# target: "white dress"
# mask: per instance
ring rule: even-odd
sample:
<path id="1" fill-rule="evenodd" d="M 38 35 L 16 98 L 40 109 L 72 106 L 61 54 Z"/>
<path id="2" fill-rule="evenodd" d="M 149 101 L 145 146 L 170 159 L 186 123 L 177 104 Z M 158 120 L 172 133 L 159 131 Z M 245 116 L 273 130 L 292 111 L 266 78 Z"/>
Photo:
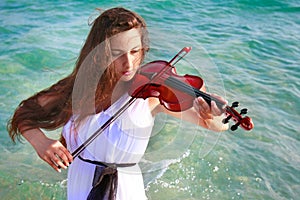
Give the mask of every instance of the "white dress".
<path id="1" fill-rule="evenodd" d="M 79 155 L 82 157 L 90 160 L 110 163 L 138 163 L 145 152 L 151 133 L 154 122 L 150 109 L 148 99 L 137 99 L 128 109 L 99 136 Z M 69 151 L 73 152 L 92 134 L 114 114 L 122 105 L 128 101 L 131 97 L 126 94 L 105 111 L 99 113 L 88 117 L 78 126 L 74 123 L 74 115 L 70 120 L 63 128 L 63 135 L 66 141 Z M 76 157 L 68 169 L 68 200 L 82 200 L 86 199 L 92 187 L 92 183 L 95 169 L 95 165 L 83 161 Z M 147 199 L 145 194 L 143 178 L 138 164 L 131 167 L 118 167 L 118 177 L 117 200 L 140 200 Z"/>

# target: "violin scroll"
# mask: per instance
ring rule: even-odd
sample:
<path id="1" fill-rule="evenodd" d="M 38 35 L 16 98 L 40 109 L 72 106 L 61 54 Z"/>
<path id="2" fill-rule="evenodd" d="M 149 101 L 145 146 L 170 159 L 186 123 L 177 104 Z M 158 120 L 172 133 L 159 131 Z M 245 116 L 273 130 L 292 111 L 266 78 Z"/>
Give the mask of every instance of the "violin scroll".
<path id="1" fill-rule="evenodd" d="M 233 101 L 232 106 L 226 106 L 225 109 L 227 116 L 223 121 L 224 124 L 228 123 L 230 119 L 232 119 L 237 123 L 232 126 L 231 125 L 231 130 L 234 131 L 240 126 L 245 130 L 249 131 L 249 130 L 253 129 L 254 125 L 251 118 L 247 116 L 243 117 L 242 115 L 247 114 L 247 108 L 243 108 L 239 114 L 234 108 L 238 107 L 239 103 L 240 102 L 234 102 Z"/>

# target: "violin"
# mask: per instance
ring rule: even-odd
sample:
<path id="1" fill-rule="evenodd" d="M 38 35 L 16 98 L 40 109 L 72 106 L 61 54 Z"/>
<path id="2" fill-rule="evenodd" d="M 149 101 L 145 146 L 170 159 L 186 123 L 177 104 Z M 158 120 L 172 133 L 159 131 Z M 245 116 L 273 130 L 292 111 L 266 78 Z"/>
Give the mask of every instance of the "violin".
<path id="1" fill-rule="evenodd" d="M 254 125 L 250 117 L 246 116 L 241 116 L 247 113 L 247 109 L 245 108 L 238 113 L 234 108 L 238 107 L 239 103 L 235 102 L 230 106 L 225 104 L 207 93 L 200 90 L 205 82 L 200 77 L 188 74 L 181 76 L 176 73 L 176 68 L 171 63 L 183 53 L 187 53 L 192 49 L 189 47 L 185 47 L 169 62 L 160 60 L 151 62 L 142 66 L 136 75 L 130 88 L 129 93 L 132 97 L 145 99 L 151 97 L 156 97 L 165 108 L 171 111 L 178 112 L 186 110 L 192 107 L 194 99 L 201 96 L 210 106 L 211 101 L 215 101 L 218 108 L 224 111 L 227 115 L 223 122 L 224 123 L 228 123 L 230 119 L 236 122 L 231 128 L 232 131 L 236 130 L 239 126 L 248 131 L 252 129 Z"/>
<path id="2" fill-rule="evenodd" d="M 72 153 L 73 159 L 77 156 L 97 137 L 128 108 L 136 99 L 141 98 L 146 99 L 150 97 L 156 97 L 165 108 L 171 111 L 178 112 L 186 110 L 192 107 L 194 99 L 201 96 L 210 106 L 211 101 L 215 101 L 217 107 L 225 112 L 226 118 L 222 120 L 224 124 L 229 122 L 231 119 L 236 123 L 231 128 L 232 131 L 236 130 L 239 126 L 248 131 L 253 129 L 254 125 L 251 118 L 247 116 L 241 116 L 247 113 L 247 109 L 245 108 L 238 112 L 233 108 L 238 107 L 239 103 L 235 102 L 230 106 L 225 104 L 216 98 L 203 91 L 200 90 L 205 82 L 200 77 L 188 74 L 181 76 L 177 74 L 174 65 L 188 53 L 189 53 L 192 47 L 184 47 L 181 51 L 172 58 L 169 62 L 161 60 L 153 61 L 142 66 L 133 79 L 128 93 L 131 97 L 128 101 L 81 145 Z"/>

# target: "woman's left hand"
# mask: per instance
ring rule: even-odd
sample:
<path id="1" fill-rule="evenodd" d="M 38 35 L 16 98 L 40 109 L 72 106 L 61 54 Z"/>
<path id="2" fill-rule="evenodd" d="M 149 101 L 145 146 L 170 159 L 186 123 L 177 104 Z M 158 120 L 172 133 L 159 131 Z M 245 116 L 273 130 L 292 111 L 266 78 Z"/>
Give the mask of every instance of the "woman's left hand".
<path id="1" fill-rule="evenodd" d="M 193 106 L 196 111 L 199 118 L 200 117 L 201 118 L 208 129 L 216 131 L 221 131 L 226 130 L 228 129 L 228 125 L 222 123 L 222 119 L 226 116 L 223 116 L 224 112 L 225 111 L 219 108 L 218 108 L 215 101 L 211 101 L 211 102 L 210 106 L 202 97 L 199 97 L 194 100 Z M 215 94 L 209 94 L 213 97 L 217 99 L 221 102 L 227 105 L 227 101 L 222 97 Z"/>
<path id="2" fill-rule="evenodd" d="M 216 116 L 219 116 L 223 114 L 224 112 L 222 109 L 218 108 L 215 101 L 211 101 L 211 102 L 210 106 L 202 97 L 199 97 L 194 100 L 194 104 L 193 105 L 198 114 L 198 116 L 202 118 L 203 120 L 212 119 Z M 209 94 L 213 97 L 217 99 L 221 102 L 225 104 L 227 104 L 227 101 L 222 97 L 215 94 Z"/>

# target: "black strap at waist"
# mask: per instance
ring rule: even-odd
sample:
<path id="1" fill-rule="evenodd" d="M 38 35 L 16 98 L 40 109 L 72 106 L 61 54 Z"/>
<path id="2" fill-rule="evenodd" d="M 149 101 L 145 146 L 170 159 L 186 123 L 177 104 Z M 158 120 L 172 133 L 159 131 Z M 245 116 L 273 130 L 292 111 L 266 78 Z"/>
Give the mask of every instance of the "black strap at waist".
<path id="1" fill-rule="evenodd" d="M 136 163 L 123 163 L 117 164 L 113 163 L 109 163 L 97 161 L 95 161 L 83 158 L 80 156 L 78 156 L 79 159 L 85 162 L 90 163 L 95 165 L 99 165 L 101 166 L 114 168 L 121 167 L 130 167 L 136 165 Z"/>

